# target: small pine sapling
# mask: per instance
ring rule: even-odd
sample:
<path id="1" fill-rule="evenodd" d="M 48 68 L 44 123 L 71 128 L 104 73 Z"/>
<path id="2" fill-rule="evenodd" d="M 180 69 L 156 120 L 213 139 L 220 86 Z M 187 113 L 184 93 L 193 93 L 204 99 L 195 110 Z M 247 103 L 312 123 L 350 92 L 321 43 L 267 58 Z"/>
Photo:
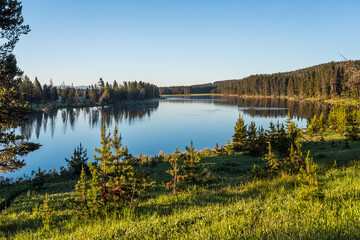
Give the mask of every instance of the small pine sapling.
<path id="1" fill-rule="evenodd" d="M 309 158 L 310 152 L 309 150 L 305 159 L 305 167 L 300 169 L 300 171 L 298 175 L 298 181 L 300 182 L 301 186 L 301 195 L 304 200 L 308 200 L 312 205 L 313 200 L 316 199 L 321 199 L 323 196 L 316 172 L 317 168 L 317 165 L 313 162 L 313 158 Z"/>
<path id="2" fill-rule="evenodd" d="M 74 169 L 74 174 L 76 175 L 80 175 L 83 167 L 85 169 L 86 173 L 89 173 L 89 170 L 87 164 L 88 159 L 87 154 L 87 150 L 83 148 L 82 144 L 80 143 L 81 144 L 77 147 L 75 147 L 73 154 L 70 159 L 65 158 L 66 161 L 68 165 L 68 167 L 70 167 Z"/>
<path id="3" fill-rule="evenodd" d="M 233 154 L 233 147 L 229 139 L 228 139 L 225 146 L 224 147 L 224 153 L 227 155 L 231 154 L 232 152 Z"/>
<path id="4" fill-rule="evenodd" d="M 187 179 L 193 184 L 194 184 L 199 181 L 199 176 L 198 172 L 201 166 L 200 161 L 201 159 L 198 153 L 194 148 L 193 146 L 193 142 L 191 139 L 191 143 L 190 147 L 186 147 L 187 151 L 187 152 L 185 156 L 183 169 L 184 173 L 188 175 L 188 177 Z"/>
<path id="5" fill-rule="evenodd" d="M 81 210 L 81 211 L 85 211 L 88 212 L 89 208 L 88 208 L 87 185 L 87 178 L 86 173 L 84 167 L 82 167 L 80 178 L 75 187 L 75 190 L 77 195 L 77 199 L 76 200 Z"/>
<path id="6" fill-rule="evenodd" d="M 279 174 L 279 172 L 281 169 L 281 162 L 277 157 L 272 151 L 270 141 L 268 144 L 268 153 L 264 155 L 263 161 L 267 162 L 266 163 L 266 170 L 267 174 L 269 177 L 273 177 Z"/>
<path id="7" fill-rule="evenodd" d="M 333 106 L 329 113 L 327 122 L 329 127 L 335 129 L 340 132 L 343 132 L 345 129 L 346 124 L 347 126 L 347 115 L 345 107 L 341 105 Z"/>
<path id="8" fill-rule="evenodd" d="M 214 153 L 217 154 L 221 154 L 221 148 L 220 148 L 218 143 L 216 140 L 216 144 L 213 150 Z"/>
<path id="9" fill-rule="evenodd" d="M 243 116 L 239 114 L 239 116 L 236 123 L 234 127 L 234 134 L 232 137 L 232 146 L 234 151 L 237 152 L 243 151 L 246 144 L 247 138 L 247 126 L 244 121 Z"/>
<path id="10" fill-rule="evenodd" d="M 289 152 L 289 157 L 287 157 L 285 162 L 289 173 L 298 173 L 300 169 L 304 167 L 305 166 L 305 162 L 303 158 L 302 147 L 302 145 L 299 137 L 298 136 L 295 140 L 295 148 L 293 144 L 292 143 Z"/>
<path id="11" fill-rule="evenodd" d="M 176 197 L 177 192 L 186 190 L 185 189 L 185 188 L 179 185 L 180 181 L 185 179 L 188 176 L 186 175 L 180 175 L 181 168 L 179 165 L 180 161 L 178 147 L 176 147 L 176 149 L 175 153 L 169 156 L 168 161 L 170 163 L 171 167 L 172 168 L 166 171 L 166 172 L 173 176 L 173 179 L 166 184 L 166 189 L 169 190 L 171 189 L 171 185 L 172 185 L 173 193 Z"/>
<path id="12" fill-rule="evenodd" d="M 307 129 L 307 133 L 311 136 L 313 136 L 315 134 L 322 133 L 324 132 L 326 127 L 325 127 L 323 114 L 322 113 L 318 119 L 316 115 L 314 115 L 314 116 L 308 124 Z"/>
<path id="13" fill-rule="evenodd" d="M 100 211 L 104 204 L 103 198 L 101 198 L 101 194 L 102 192 L 99 183 L 100 182 L 98 170 L 90 161 L 89 165 L 89 169 L 91 174 L 91 178 L 87 182 L 88 189 L 87 196 L 87 200 L 88 206 L 90 213 L 91 216 L 97 215 Z"/>
<path id="14" fill-rule="evenodd" d="M 53 216 L 53 207 L 50 199 L 48 193 L 46 193 L 45 196 L 43 203 L 40 207 L 39 209 L 42 219 L 43 227 L 43 231 L 49 231 L 50 229 Z"/>
<path id="15" fill-rule="evenodd" d="M 347 119 L 347 123 L 345 135 L 349 141 L 359 141 L 360 139 L 360 124 L 358 121 L 357 116 L 357 112 L 358 111 L 354 110 L 352 112 L 348 114 Z"/>
<path id="16" fill-rule="evenodd" d="M 106 184 L 107 180 L 107 175 L 108 169 L 111 165 L 112 161 L 111 148 L 110 131 L 107 135 L 106 133 L 106 129 L 105 122 L 103 122 L 103 124 L 101 134 L 101 139 L 100 144 L 102 145 L 101 149 L 95 147 L 94 150 L 101 155 L 98 158 L 94 153 L 94 159 L 99 162 L 100 172 L 101 177 L 100 186 L 101 184 L 102 197 L 105 205 L 106 205 L 109 199 L 108 192 Z"/>

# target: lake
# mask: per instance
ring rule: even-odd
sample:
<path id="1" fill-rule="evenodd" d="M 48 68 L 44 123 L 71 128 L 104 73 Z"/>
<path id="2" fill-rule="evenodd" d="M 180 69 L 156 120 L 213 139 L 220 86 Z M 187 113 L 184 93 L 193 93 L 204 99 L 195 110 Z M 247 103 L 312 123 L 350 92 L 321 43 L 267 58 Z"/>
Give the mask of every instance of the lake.
<path id="1" fill-rule="evenodd" d="M 306 120 L 321 112 L 326 112 L 327 108 L 317 103 L 300 103 L 283 99 L 226 97 L 216 96 L 192 96 L 190 97 L 169 97 L 165 99 L 159 99 L 112 107 L 99 107 L 55 110 L 50 113 L 37 112 L 30 115 L 27 123 L 22 126 L 17 130 L 25 134 L 28 140 L 34 142 L 42 144 L 40 149 L 31 153 L 25 158 L 26 166 L 19 171 L 7 174 L 7 177 L 19 177 L 39 168 L 48 170 L 53 169 L 59 170 L 61 166 L 66 166 L 65 157 L 70 158 L 75 147 L 81 143 L 87 149 L 89 159 L 93 159 L 94 147 L 100 147 L 100 134 L 103 120 L 112 132 L 116 124 L 122 136 L 122 142 L 134 156 L 142 154 L 151 155 L 156 155 L 162 150 L 168 153 L 173 153 L 177 145 L 181 151 L 193 140 L 195 149 L 213 148 L 217 142 L 221 145 L 225 144 L 227 139 L 231 139 L 234 130 L 234 126 L 239 114 L 243 115 L 246 125 L 254 120 L 257 126 L 263 126 L 266 130 L 271 122 L 284 121 L 289 111 L 300 127 L 306 127 Z"/>

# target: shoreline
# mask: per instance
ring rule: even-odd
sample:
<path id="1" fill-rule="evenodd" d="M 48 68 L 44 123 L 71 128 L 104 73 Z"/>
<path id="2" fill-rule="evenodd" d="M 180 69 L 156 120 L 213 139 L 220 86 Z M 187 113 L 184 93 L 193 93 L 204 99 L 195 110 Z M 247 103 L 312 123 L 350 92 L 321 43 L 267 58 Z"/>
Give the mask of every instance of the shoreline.
<path id="1" fill-rule="evenodd" d="M 199 96 L 217 96 L 232 97 L 247 98 L 260 99 L 264 98 L 275 99 L 286 99 L 290 101 L 305 102 L 320 102 L 329 104 L 334 105 L 339 105 L 337 104 L 348 106 L 360 106 L 360 101 L 355 99 L 349 98 L 338 98 L 334 99 L 328 98 L 330 99 L 316 98 L 306 98 L 292 97 L 280 95 L 281 96 L 275 96 L 253 95 L 245 95 L 229 94 L 207 93 L 202 93 L 200 94 L 165 94 L 160 96 L 163 97 L 179 97 L 184 96 L 182 97 Z"/>

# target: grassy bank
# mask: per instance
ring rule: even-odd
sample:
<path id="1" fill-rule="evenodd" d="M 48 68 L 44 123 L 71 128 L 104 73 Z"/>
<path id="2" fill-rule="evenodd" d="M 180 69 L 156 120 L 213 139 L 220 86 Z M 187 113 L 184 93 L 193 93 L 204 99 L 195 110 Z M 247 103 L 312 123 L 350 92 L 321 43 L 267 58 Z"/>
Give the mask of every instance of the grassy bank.
<path id="1" fill-rule="evenodd" d="M 211 156 L 203 159 L 203 167 L 213 175 L 208 181 L 174 197 L 165 188 L 165 184 L 171 177 L 164 171 L 170 167 L 168 163 L 163 162 L 146 166 L 145 170 L 150 174 L 150 178 L 157 182 L 153 190 L 146 194 L 134 209 L 125 208 L 121 211 L 109 213 L 102 217 L 92 218 L 80 215 L 74 202 L 75 195 L 74 188 L 77 180 L 58 177 L 46 177 L 39 189 L 33 190 L 31 182 L 21 183 L 0 187 L 0 198 L 3 202 L 12 197 L 11 204 L 4 208 L 0 216 L 0 237 L 4 239 L 35 239 L 42 238 L 65 239 L 223 239 L 237 239 L 241 238 L 252 239 L 355 239 L 360 237 L 359 223 L 360 215 L 360 180 L 359 176 L 360 142 L 346 143 L 340 134 L 328 133 L 321 142 L 319 138 L 308 138 L 303 149 L 310 149 L 315 162 L 319 164 L 318 172 L 324 198 L 311 203 L 301 198 L 299 183 L 295 175 L 283 175 L 271 180 L 252 180 L 251 170 L 254 164 L 264 164 L 260 157 L 251 157 L 241 154 Z M 44 212 L 37 207 L 44 201 L 45 193 L 50 195 L 52 209 L 49 229 L 44 227 Z"/>
<path id="2" fill-rule="evenodd" d="M 200 93 L 198 94 L 165 94 L 160 96 L 163 97 L 170 97 L 185 96 L 224 96 L 224 94 L 210 93 Z"/>
<path id="3" fill-rule="evenodd" d="M 280 95 L 282 96 L 273 96 L 251 95 L 243 95 L 231 94 L 229 95 L 225 94 L 209 93 L 205 93 L 203 94 L 170 94 L 160 95 L 163 97 L 169 97 L 190 96 L 224 96 L 235 97 L 248 98 L 252 98 L 256 99 L 261 98 L 283 99 L 286 99 L 292 101 L 299 101 L 318 102 L 322 102 L 327 103 L 333 105 L 357 106 L 360 106 L 360 102 L 358 99 L 342 98 L 331 99 L 317 98 L 318 97 L 309 98 L 291 97 Z"/>

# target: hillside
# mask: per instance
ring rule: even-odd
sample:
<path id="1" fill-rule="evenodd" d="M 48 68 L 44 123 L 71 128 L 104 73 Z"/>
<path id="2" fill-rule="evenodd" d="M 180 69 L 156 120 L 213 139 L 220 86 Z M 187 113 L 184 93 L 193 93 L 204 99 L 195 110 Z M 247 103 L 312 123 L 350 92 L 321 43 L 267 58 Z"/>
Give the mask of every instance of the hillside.
<path id="1" fill-rule="evenodd" d="M 342 62 L 332 62 L 294 71 L 280 73 L 252 75 L 243 79 L 219 81 L 211 83 L 200 85 L 172 87 L 164 87 L 160 88 L 161 94 L 182 94 L 205 93 L 219 93 L 228 95 L 265 96 L 282 96 L 304 98 L 320 98 L 325 99 L 342 97 L 351 98 L 360 98 L 360 79 L 359 75 L 360 61 L 344 61 Z"/>
<path id="2" fill-rule="evenodd" d="M 153 190 L 144 196 L 134 209 L 125 208 L 94 218 L 82 214 L 82 210 L 76 206 L 74 189 L 77 179 L 69 176 L 48 175 L 40 175 L 32 181 L 2 186 L 0 193 L 1 203 L 14 196 L 0 215 L 0 239 L 149 239 L 155 237 L 159 239 L 242 239 L 358 239 L 360 235 L 358 224 L 359 214 L 360 181 L 358 177 L 360 149 L 359 142 L 346 144 L 342 135 L 328 132 L 322 142 L 317 136 L 304 145 L 304 149 L 310 149 L 318 167 L 318 173 L 323 197 L 310 202 L 302 197 L 302 188 L 297 175 L 283 174 L 275 178 L 259 180 L 252 179 L 251 174 L 254 163 L 264 165 L 260 157 L 250 157 L 243 154 L 238 154 L 209 156 L 203 159 L 203 172 L 207 172 L 206 182 L 179 194 L 175 197 L 165 189 L 165 183 L 171 179 L 164 171 L 169 168 L 169 163 L 165 162 L 152 163 L 144 166 L 151 179 L 157 182 Z M 43 206 L 46 192 L 49 196 L 50 202 L 47 210 Z"/>

